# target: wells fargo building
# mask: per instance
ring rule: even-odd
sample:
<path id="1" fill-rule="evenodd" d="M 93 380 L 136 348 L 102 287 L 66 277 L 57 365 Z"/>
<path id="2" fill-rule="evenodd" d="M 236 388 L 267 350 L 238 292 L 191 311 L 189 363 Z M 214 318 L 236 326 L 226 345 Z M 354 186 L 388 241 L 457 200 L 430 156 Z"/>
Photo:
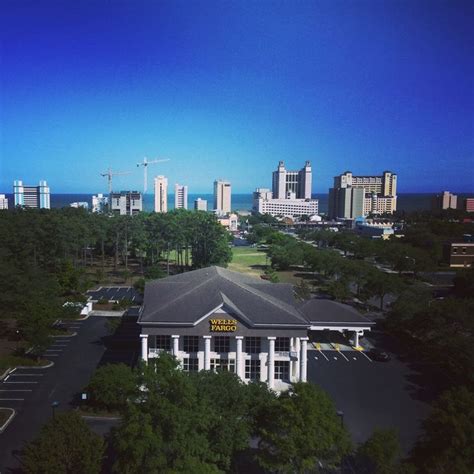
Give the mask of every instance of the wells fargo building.
<path id="1" fill-rule="evenodd" d="M 180 362 L 184 371 L 213 370 L 230 370 L 246 381 L 255 380 L 265 382 L 274 390 L 284 390 L 292 382 L 307 380 L 307 365 L 308 331 L 313 324 L 304 312 L 298 308 L 294 297 L 292 284 L 274 284 L 217 267 L 210 267 L 150 282 L 146 285 L 144 301 L 138 322 L 141 326 L 142 359 L 147 361 L 165 351 L 174 355 Z M 356 331 L 362 327 L 359 320 Z M 366 324 L 363 329 L 371 329 Z"/>

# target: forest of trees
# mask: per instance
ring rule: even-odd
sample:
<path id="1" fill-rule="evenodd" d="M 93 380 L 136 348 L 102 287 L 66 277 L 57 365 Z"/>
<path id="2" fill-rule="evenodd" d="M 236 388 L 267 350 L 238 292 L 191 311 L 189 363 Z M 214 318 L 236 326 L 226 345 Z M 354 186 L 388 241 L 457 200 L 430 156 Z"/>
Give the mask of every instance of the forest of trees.
<path id="1" fill-rule="evenodd" d="M 211 213 L 177 210 L 166 213 L 142 213 L 132 216 L 93 214 L 81 209 L 69 208 L 46 210 L 16 208 L 10 211 L 0 212 L 0 226 L 2 241 L 0 248 L 0 274 L 4 275 L 2 291 L 0 295 L 0 319 L 5 318 L 17 320 L 21 336 L 29 344 L 37 348 L 39 354 L 47 341 L 49 325 L 56 319 L 64 315 L 63 301 L 81 300 L 85 290 L 104 279 L 107 270 L 126 277 L 131 275 L 131 264 L 133 260 L 135 273 L 143 276 L 159 274 L 159 262 L 167 261 L 172 252 L 176 263 L 174 271 L 217 265 L 226 266 L 232 256 L 227 232 Z"/>

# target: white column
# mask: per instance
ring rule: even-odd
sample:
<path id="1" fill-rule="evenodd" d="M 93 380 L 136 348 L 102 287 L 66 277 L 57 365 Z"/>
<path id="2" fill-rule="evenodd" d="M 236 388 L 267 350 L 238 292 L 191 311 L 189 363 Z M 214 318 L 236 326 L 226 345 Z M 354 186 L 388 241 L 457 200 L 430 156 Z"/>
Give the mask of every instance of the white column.
<path id="1" fill-rule="evenodd" d="M 179 350 L 179 335 L 172 335 L 173 343 L 173 355 L 177 358 Z"/>
<path id="2" fill-rule="evenodd" d="M 274 372 L 275 350 L 275 341 L 276 337 L 268 337 L 269 344 L 268 357 L 268 377 L 267 382 L 270 389 L 273 389 L 274 385 Z"/>
<path id="3" fill-rule="evenodd" d="M 307 345 L 308 337 L 304 337 L 300 339 L 301 341 L 300 365 L 300 381 L 302 382 L 306 382 L 307 380 Z"/>
<path id="4" fill-rule="evenodd" d="M 211 336 L 203 336 L 205 344 L 204 359 L 204 370 L 210 370 L 210 358 L 211 340 Z"/>
<path id="5" fill-rule="evenodd" d="M 236 336 L 236 373 L 242 380 L 244 379 L 243 356 L 243 336 Z"/>
<path id="6" fill-rule="evenodd" d="M 141 342 L 141 350 L 142 360 L 146 362 L 148 362 L 148 334 L 140 334 Z"/>
<path id="7" fill-rule="evenodd" d="M 358 348 L 359 346 L 359 335 L 358 331 L 354 331 L 354 344 L 355 348 Z"/>
<path id="8" fill-rule="evenodd" d="M 301 347 L 300 342 L 300 338 L 297 337 L 295 341 L 295 352 L 297 353 L 298 359 L 295 363 L 295 370 L 294 379 L 296 382 L 299 381 L 300 371 L 300 353 Z"/>

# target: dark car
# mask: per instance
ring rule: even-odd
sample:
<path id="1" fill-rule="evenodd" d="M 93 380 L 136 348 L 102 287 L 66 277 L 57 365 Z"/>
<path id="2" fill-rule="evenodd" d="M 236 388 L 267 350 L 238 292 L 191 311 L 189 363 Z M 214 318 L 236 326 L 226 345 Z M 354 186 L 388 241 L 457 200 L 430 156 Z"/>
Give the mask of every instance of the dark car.
<path id="1" fill-rule="evenodd" d="M 385 362 L 390 360 L 390 358 L 389 354 L 383 351 L 377 349 L 373 349 L 369 351 L 368 350 L 367 354 L 372 360 L 377 361 Z"/>

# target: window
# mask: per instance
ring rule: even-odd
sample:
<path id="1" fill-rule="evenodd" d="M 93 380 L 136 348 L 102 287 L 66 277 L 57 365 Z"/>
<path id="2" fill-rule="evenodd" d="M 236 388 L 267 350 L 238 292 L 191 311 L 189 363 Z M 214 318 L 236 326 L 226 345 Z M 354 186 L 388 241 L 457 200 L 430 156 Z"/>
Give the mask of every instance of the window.
<path id="1" fill-rule="evenodd" d="M 183 339 L 183 351 L 189 353 L 198 352 L 199 340 L 199 336 L 184 336 Z"/>
<path id="2" fill-rule="evenodd" d="M 275 379 L 284 380 L 289 380 L 289 361 L 275 361 L 274 366 Z"/>
<path id="3" fill-rule="evenodd" d="M 275 343 L 275 351 L 278 352 L 289 352 L 290 348 L 290 338 L 286 337 L 277 337 Z"/>
<path id="4" fill-rule="evenodd" d="M 216 370 L 224 371 L 235 372 L 235 359 L 227 359 L 221 358 L 223 359 L 212 358 L 211 361 L 210 366 L 211 370 L 218 371 Z"/>
<path id="5" fill-rule="evenodd" d="M 171 336 L 161 335 L 156 335 L 155 338 L 155 348 L 167 351 L 171 351 Z"/>
<path id="6" fill-rule="evenodd" d="M 230 337 L 226 336 L 216 336 L 212 339 L 214 339 L 214 351 L 220 353 L 226 353 L 230 351 Z"/>
<path id="7" fill-rule="evenodd" d="M 245 379 L 256 380 L 256 381 L 260 380 L 260 360 L 255 360 L 249 359 L 245 361 Z"/>
<path id="8" fill-rule="evenodd" d="M 246 337 L 245 340 L 245 352 L 251 354 L 256 354 L 261 352 L 261 341 L 259 337 Z"/>
<path id="9" fill-rule="evenodd" d="M 183 361 L 183 371 L 190 372 L 197 372 L 198 370 L 198 358 L 184 358 Z"/>

